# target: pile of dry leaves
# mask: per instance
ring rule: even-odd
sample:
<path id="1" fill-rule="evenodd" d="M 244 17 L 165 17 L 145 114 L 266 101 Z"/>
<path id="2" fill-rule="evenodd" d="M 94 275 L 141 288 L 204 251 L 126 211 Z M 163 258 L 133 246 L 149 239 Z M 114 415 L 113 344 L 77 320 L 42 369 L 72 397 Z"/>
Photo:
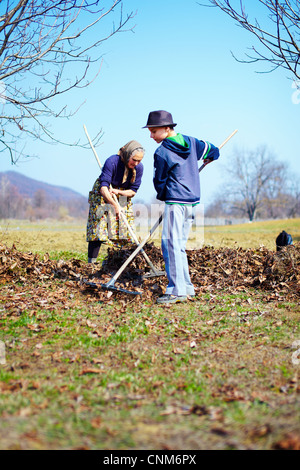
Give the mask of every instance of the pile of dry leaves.
<path id="1" fill-rule="evenodd" d="M 197 293 L 225 289 L 229 292 L 242 290 L 253 287 L 270 293 L 283 295 L 287 298 L 300 298 L 300 244 L 285 247 L 281 252 L 275 252 L 262 247 L 256 250 L 248 249 L 215 248 L 206 246 L 200 249 L 187 251 L 192 281 L 196 288 Z M 47 281 L 55 278 L 71 280 L 82 286 L 82 281 L 87 280 L 99 285 L 107 283 L 113 275 L 127 259 L 135 248 L 131 245 L 118 249 L 109 249 L 104 265 L 90 265 L 82 261 L 74 259 L 66 261 L 61 260 L 57 261 L 50 260 L 46 253 L 43 258 L 31 253 L 22 253 L 14 246 L 10 248 L 0 244 L 0 284 L 6 284 L 12 281 L 24 283 L 36 281 Z M 149 298 L 164 291 L 167 281 L 165 276 L 143 280 L 143 274 L 150 270 L 142 255 L 138 254 L 117 281 L 118 285 L 130 290 L 141 290 L 145 296 Z M 150 243 L 143 248 L 157 269 L 163 270 L 164 266 L 160 249 Z"/>
<path id="2" fill-rule="evenodd" d="M 48 280 L 56 277 L 63 278 L 77 277 L 82 265 L 85 264 L 77 260 L 65 261 L 60 260 L 56 261 L 50 260 L 49 255 L 45 254 L 42 259 L 36 254 L 20 252 L 14 245 L 10 248 L 4 245 L 0 244 L 0 284 L 5 284 L 11 280 L 23 282 L 30 280 Z"/>

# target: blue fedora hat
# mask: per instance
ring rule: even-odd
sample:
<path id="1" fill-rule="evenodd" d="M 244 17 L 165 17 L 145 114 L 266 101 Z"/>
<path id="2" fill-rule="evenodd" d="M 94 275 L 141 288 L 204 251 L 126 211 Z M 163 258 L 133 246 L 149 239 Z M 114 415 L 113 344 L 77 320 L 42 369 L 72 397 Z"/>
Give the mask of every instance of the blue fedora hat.
<path id="1" fill-rule="evenodd" d="M 148 116 L 148 120 L 146 126 L 143 126 L 143 128 L 156 127 L 164 127 L 175 126 L 178 124 L 173 122 L 173 120 L 172 116 L 169 112 L 162 110 L 157 110 L 159 111 L 154 111 L 150 112 Z"/>

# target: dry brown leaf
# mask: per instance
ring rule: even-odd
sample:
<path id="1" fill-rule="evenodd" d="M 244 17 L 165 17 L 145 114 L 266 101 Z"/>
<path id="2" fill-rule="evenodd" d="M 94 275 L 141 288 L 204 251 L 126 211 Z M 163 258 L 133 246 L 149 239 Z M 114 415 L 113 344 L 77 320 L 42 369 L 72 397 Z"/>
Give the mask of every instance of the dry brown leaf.
<path id="1" fill-rule="evenodd" d="M 79 373 L 79 375 L 92 374 L 96 374 L 103 373 L 106 371 L 94 368 L 85 368 Z"/>
<path id="2" fill-rule="evenodd" d="M 224 289 L 229 293 L 234 293 L 254 287 L 266 292 L 266 297 L 268 301 L 279 300 L 283 294 L 285 299 L 300 299 L 300 244 L 296 243 L 279 252 L 273 251 L 262 246 L 258 249 L 226 248 L 217 248 L 205 246 L 201 249 L 187 250 L 191 279 L 198 293 L 205 292 L 212 292 Z M 1 284 L 23 282 L 44 282 L 56 278 L 66 280 L 65 285 L 54 293 L 41 294 L 32 292 L 32 296 L 25 300 L 18 297 L 11 296 L 9 310 L 7 315 L 34 308 L 38 305 L 50 310 L 55 308 L 57 303 L 67 308 L 69 302 L 74 301 L 70 290 L 88 289 L 86 285 L 80 283 L 80 278 L 107 283 L 112 276 L 128 258 L 136 247 L 130 243 L 121 249 L 109 248 L 107 256 L 108 263 L 99 270 L 79 260 L 57 261 L 50 260 L 46 253 L 42 258 L 31 253 L 23 253 L 17 250 L 15 246 L 8 248 L 0 243 L 0 264 Z M 131 263 L 129 268 L 124 271 L 117 281 L 128 290 L 143 290 L 143 299 L 150 299 L 164 293 L 166 288 L 167 280 L 166 276 L 141 280 L 141 275 L 148 270 L 143 255 L 139 253 Z M 108 304 L 113 301 L 116 296 L 125 308 L 128 300 L 128 295 L 119 292 L 96 289 L 94 294 L 90 287 L 90 295 L 95 295 Z M 164 264 L 160 248 L 155 247 L 153 243 L 148 243 L 143 248 L 157 269 L 164 270 Z M 35 326 L 29 326 L 33 331 Z M 136 297 L 137 303 L 140 297 Z"/>

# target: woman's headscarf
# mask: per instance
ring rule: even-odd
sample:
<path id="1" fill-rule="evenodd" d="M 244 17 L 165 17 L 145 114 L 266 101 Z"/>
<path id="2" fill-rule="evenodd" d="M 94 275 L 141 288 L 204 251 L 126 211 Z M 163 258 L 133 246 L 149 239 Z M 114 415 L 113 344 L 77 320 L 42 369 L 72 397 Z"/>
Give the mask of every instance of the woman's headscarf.
<path id="1" fill-rule="evenodd" d="M 132 154 L 135 150 L 138 150 L 144 153 L 144 149 L 140 143 L 134 140 L 132 140 L 126 144 L 119 150 L 118 154 L 121 158 L 125 166 L 125 169 L 123 177 L 122 184 L 126 181 L 128 176 L 129 170 L 127 166 L 129 160 Z M 132 170 L 133 174 L 131 180 L 132 184 L 135 180 L 136 176 L 136 172 L 135 168 L 133 169 Z"/>

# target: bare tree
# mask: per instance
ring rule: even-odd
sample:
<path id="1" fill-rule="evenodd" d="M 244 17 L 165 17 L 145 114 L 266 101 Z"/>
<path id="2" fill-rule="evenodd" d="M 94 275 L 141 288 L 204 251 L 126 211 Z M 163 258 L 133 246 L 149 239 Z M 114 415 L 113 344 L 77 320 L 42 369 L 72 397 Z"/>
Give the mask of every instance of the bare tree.
<path id="1" fill-rule="evenodd" d="M 247 60 L 240 62 L 258 62 L 265 61 L 272 64 L 271 71 L 279 67 L 283 67 L 291 72 L 294 78 L 300 79 L 300 71 L 299 67 L 300 57 L 300 0 L 294 0 L 279 1 L 275 0 L 252 0 L 251 7 L 259 3 L 265 8 L 265 15 L 261 14 L 259 18 L 250 19 L 242 0 L 235 1 L 227 0 L 208 0 L 210 4 L 204 6 L 213 6 L 219 8 L 236 21 L 240 26 L 254 35 L 262 46 L 262 50 L 257 49 L 256 45 L 251 47 L 251 54 L 246 54 Z"/>
<path id="2" fill-rule="evenodd" d="M 266 147 L 261 147 L 254 151 L 242 152 L 237 152 L 231 159 L 231 166 L 224 168 L 229 178 L 228 183 L 224 185 L 224 198 L 229 202 L 231 206 L 239 215 L 248 217 L 250 222 L 254 220 L 258 212 L 266 203 L 266 198 L 268 194 L 274 197 L 274 193 L 284 193 L 287 175 L 286 165 L 277 161 L 272 154 L 268 153 Z"/>
<path id="3" fill-rule="evenodd" d="M 49 129 L 48 120 L 52 118 L 71 117 L 74 112 L 69 110 L 65 104 L 58 108 L 55 98 L 77 88 L 87 87 L 99 72 L 102 56 L 99 50 L 101 45 L 114 34 L 125 31 L 125 26 L 134 16 L 132 12 L 123 18 L 121 0 L 108 0 L 109 6 L 105 9 L 101 0 L 7 0 L 0 3 L 0 151 L 9 153 L 12 163 L 16 162 L 21 155 L 26 156 L 22 141 L 31 138 L 53 143 L 57 140 Z M 106 17 L 114 12 L 118 6 L 118 24 L 107 29 Z M 101 130 L 94 140 L 95 145 L 101 137 Z M 67 145 L 79 145 L 77 141 Z M 94 71 L 93 63 L 98 68 Z"/>
<path id="4" fill-rule="evenodd" d="M 288 205 L 288 217 L 294 218 L 295 217 L 300 216 L 300 178 L 294 176 L 294 177 L 290 179 L 289 188 L 289 193 L 288 198 L 289 196 Z"/>
<path id="5" fill-rule="evenodd" d="M 21 217 L 24 209 L 24 201 L 17 188 L 17 187 L 11 184 L 6 176 L 2 175 L 0 179 L 0 219 L 12 218 L 16 218 Z"/>

